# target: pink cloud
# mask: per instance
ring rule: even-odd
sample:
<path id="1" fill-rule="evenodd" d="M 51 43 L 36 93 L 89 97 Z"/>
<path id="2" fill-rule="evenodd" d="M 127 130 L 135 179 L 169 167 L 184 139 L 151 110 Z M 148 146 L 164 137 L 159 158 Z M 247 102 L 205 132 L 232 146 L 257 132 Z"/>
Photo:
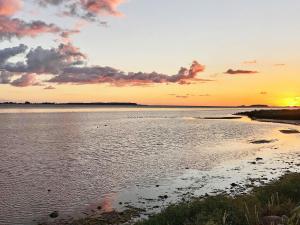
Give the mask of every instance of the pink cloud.
<path id="1" fill-rule="evenodd" d="M 82 21 L 93 21 L 105 26 L 107 25 L 105 21 L 100 21 L 98 17 L 100 15 L 107 15 L 118 16 L 122 14 L 116 9 L 124 0 L 34 0 L 40 3 L 40 6 L 45 6 L 49 5 L 56 6 L 58 10 L 62 11 L 64 15 L 81 18 L 81 22 L 76 25 L 74 29 L 68 30 L 64 30 L 53 24 L 48 24 L 42 21 L 38 21 L 26 22 L 21 19 L 11 17 L 21 10 L 24 0 L 0 0 L 0 39 L 7 39 L 9 40 L 14 37 L 20 38 L 28 36 L 33 37 L 46 33 L 56 33 L 61 35 L 63 43 L 67 43 L 71 41 L 69 36 L 80 32 L 83 25 Z"/>
<path id="2" fill-rule="evenodd" d="M 11 16 L 15 14 L 15 13 L 21 9 L 22 5 L 22 1 L 20 0 L 0 0 L 0 16 Z"/>
<path id="3" fill-rule="evenodd" d="M 53 76 L 44 83 L 53 83 L 62 84 L 66 83 L 79 85 L 88 84 L 95 84 L 100 83 L 110 84 L 116 86 L 134 86 L 156 84 L 163 83 L 167 84 L 172 83 L 176 83 L 182 85 L 187 85 L 196 82 L 206 82 L 212 80 L 203 79 L 198 77 L 198 74 L 205 70 L 205 66 L 194 60 L 189 68 L 182 67 L 177 74 L 171 75 L 154 72 L 126 72 L 112 67 L 104 66 L 86 66 L 86 55 L 81 52 L 80 49 L 69 43 L 67 44 L 60 44 L 57 48 L 45 49 L 41 47 L 33 48 L 27 51 L 28 47 L 24 45 L 20 45 L 16 47 L 7 48 L 0 50 L 0 65 L 5 73 L 2 77 L 2 83 L 10 84 L 18 87 L 22 87 L 30 85 L 37 85 L 34 81 L 35 76 L 45 74 Z M 24 60 L 16 63 L 9 62 L 9 59 L 20 54 L 26 55 L 25 56 Z M 10 81 L 11 75 L 9 74 L 22 75 L 22 77 L 14 81 Z"/>
<path id="4" fill-rule="evenodd" d="M 124 0 L 37 0 L 40 4 L 42 6 L 46 6 L 50 5 L 55 6 L 60 6 L 59 9 L 62 10 L 60 14 L 66 16 L 78 17 L 86 20 L 93 21 L 98 20 L 97 16 L 102 15 L 118 16 L 123 15 L 117 9 L 117 8 L 120 4 L 124 2 Z"/>
<path id="5" fill-rule="evenodd" d="M 0 16 L 0 39 L 10 39 L 15 37 L 19 38 L 28 36 L 33 37 L 35 37 L 40 34 L 47 33 L 57 33 L 62 32 L 60 28 L 53 24 L 47 24 L 41 21 L 33 21 L 28 23 L 22 20 L 15 18 L 13 19 L 8 17 Z"/>
<path id="6" fill-rule="evenodd" d="M 36 75 L 34 74 L 28 73 L 30 74 L 25 74 L 23 75 L 19 78 L 11 82 L 11 85 L 18 87 L 25 87 L 39 85 L 38 81 L 37 83 Z"/>
<path id="7" fill-rule="evenodd" d="M 175 83 L 183 85 L 191 84 L 191 82 L 205 82 L 211 80 L 202 79 L 197 77 L 197 75 L 205 70 L 205 66 L 202 65 L 195 61 L 194 61 L 190 67 L 191 68 L 186 68 L 182 67 L 177 74 L 173 75 L 168 75 L 160 73 L 154 72 L 150 73 L 140 72 L 131 72 L 127 73 L 123 71 L 110 67 L 93 66 L 91 67 L 72 67 L 64 68 L 62 72 L 48 81 L 51 82 L 61 84 L 65 83 L 76 84 L 90 84 L 105 83 L 110 84 L 116 86 L 136 86 L 153 84 L 158 83 Z"/>
<path id="8" fill-rule="evenodd" d="M 117 11 L 117 7 L 124 1 L 122 0 L 80 0 L 83 8 L 84 8 L 89 12 L 95 14 L 99 14 L 104 13 L 116 16 L 118 16 L 122 15 L 121 13 Z"/>
<path id="9" fill-rule="evenodd" d="M 65 44 L 61 44 L 58 49 L 58 51 L 60 54 L 60 55 L 64 56 L 66 61 L 69 63 L 75 62 L 79 62 L 83 61 L 87 59 L 87 56 L 83 53 L 82 53 L 78 47 L 76 47 L 69 42 L 70 43 Z"/>

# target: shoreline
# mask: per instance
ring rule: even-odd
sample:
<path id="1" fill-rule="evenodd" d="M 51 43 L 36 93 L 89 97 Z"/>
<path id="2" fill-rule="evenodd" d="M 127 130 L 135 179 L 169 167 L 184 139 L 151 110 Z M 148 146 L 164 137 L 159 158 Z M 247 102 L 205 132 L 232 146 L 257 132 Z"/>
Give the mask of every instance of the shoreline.
<path id="1" fill-rule="evenodd" d="M 197 221 L 196 225 L 218 225 L 228 211 L 231 205 L 241 204 L 240 200 L 251 199 L 248 201 L 257 201 L 257 204 L 261 204 L 260 199 L 252 199 L 254 193 L 267 190 L 267 189 L 279 187 L 292 177 L 297 177 L 296 178 L 300 190 L 300 174 L 298 169 L 291 174 L 291 167 L 286 166 L 281 168 L 279 167 L 276 168 L 277 172 L 281 170 L 283 172 L 270 179 L 263 177 L 255 178 L 254 174 L 248 177 L 250 183 L 244 182 L 243 183 L 235 182 L 229 184 L 229 187 L 224 189 L 220 188 L 216 193 L 213 189 L 211 193 L 199 196 L 192 195 L 174 203 L 168 204 L 159 211 L 155 213 L 147 213 L 145 209 L 129 205 L 122 210 L 118 212 L 114 210 L 108 213 L 103 213 L 90 216 L 81 219 L 54 223 L 44 223 L 44 225 L 56 225 L 60 224 L 67 225 L 87 225 L 98 224 L 102 225 L 115 224 L 155 225 L 180 224 L 185 221 L 194 220 L 195 218 L 193 205 L 204 207 L 203 210 L 212 207 L 211 205 L 213 201 L 214 210 L 219 209 L 218 206 L 222 208 L 223 210 L 222 214 L 215 215 L 208 211 L 206 215 L 200 215 L 204 218 L 210 218 L 206 221 Z M 265 218 L 272 219 L 292 220 L 294 215 L 292 215 L 293 208 L 289 208 L 290 214 L 286 209 L 285 214 L 275 212 L 268 215 L 263 211 L 267 210 L 263 208 L 259 219 L 256 214 L 254 215 L 247 215 L 253 220 L 249 225 L 259 225 L 252 222 L 255 221 L 263 225 L 270 225 L 262 222 L 267 219 Z M 251 119 L 262 122 L 283 123 L 283 124 L 300 125 L 295 121 L 291 120 L 287 121 L 283 120 L 267 119 L 257 119 L 251 118 Z M 254 165 L 260 165 L 264 159 L 257 156 L 256 160 L 250 161 L 248 159 L 248 163 Z M 235 211 L 243 222 L 243 224 L 247 224 L 240 211 Z M 185 215 L 180 218 L 177 217 L 182 212 L 189 214 Z M 297 204 L 300 200 L 300 192 L 297 196 Z M 289 187 L 285 187 L 284 191 L 290 192 Z M 270 195 L 268 200 L 276 197 Z M 241 225 L 240 221 L 236 223 L 231 224 Z M 296 167 L 299 169 L 300 163 L 297 163 Z M 162 196 L 162 198 L 169 198 L 170 196 L 165 195 L 166 197 Z M 291 165 L 286 158 L 287 165 Z M 295 202 L 294 208 L 298 207 Z M 228 215 L 228 218 L 234 214 Z M 282 170 L 285 168 L 289 168 L 290 169 Z M 258 170 L 259 167 L 255 169 L 253 170 Z M 190 223 L 189 224 L 194 225 L 194 223 Z M 192 210 L 190 207 L 192 204 Z"/>
<path id="2" fill-rule="evenodd" d="M 300 195 L 300 173 L 290 173 L 279 178 L 279 179 L 261 187 L 256 187 L 249 193 L 245 195 L 240 195 L 233 197 L 221 194 L 214 196 L 209 196 L 203 199 L 195 199 L 189 202 L 176 204 L 168 207 L 163 212 L 152 217 L 144 221 L 138 222 L 137 225 L 158 225 L 177 224 L 206 225 L 231 224 L 238 225 L 245 224 L 254 225 L 261 224 L 265 225 L 276 224 L 299 224 L 299 205 Z"/>
<path id="3" fill-rule="evenodd" d="M 272 180 L 268 183 L 261 186 L 253 186 L 251 190 L 245 194 L 230 195 L 225 193 L 219 193 L 215 195 L 207 195 L 169 205 L 159 213 L 151 215 L 146 218 L 141 218 L 140 214 L 143 210 L 132 207 L 126 210 L 120 212 L 114 211 L 84 218 L 76 220 L 62 220 L 51 223 L 39 223 L 43 225 L 108 225 L 112 224 L 153 225 L 186 224 L 197 225 L 211 225 L 228 224 L 239 225 L 243 224 L 256 225 L 260 224 L 264 225 L 277 224 L 291 224 L 299 225 L 299 221 L 300 217 L 299 212 L 300 188 L 300 173 L 286 173 L 277 179 Z M 235 187 L 239 184 L 232 183 L 231 186 Z"/>
<path id="4" fill-rule="evenodd" d="M 251 119 L 254 120 L 262 122 L 266 122 L 279 123 L 295 125 L 300 125 L 300 109 L 283 109 L 279 110 L 277 109 L 275 110 L 257 110 L 245 112 L 242 112 L 234 114 L 236 116 L 246 116 Z"/>
<path id="5" fill-rule="evenodd" d="M 258 121 L 261 122 L 266 122 L 277 123 L 286 124 L 295 125 L 299 126 L 300 124 L 300 120 L 285 120 L 269 119 L 257 119 L 253 118 L 252 120 Z"/>
<path id="6" fill-rule="evenodd" d="M 191 173 L 180 177 L 183 181 L 188 183 L 190 178 L 194 179 L 196 186 L 189 185 L 185 188 L 182 188 L 182 198 L 169 204 L 164 202 L 172 197 L 168 195 L 168 199 L 161 199 L 161 203 L 164 203 L 162 209 L 153 213 L 148 212 L 143 208 L 133 204 L 127 205 L 123 200 L 124 210 L 114 211 L 107 213 L 89 215 L 80 219 L 73 220 L 74 218 L 69 221 L 49 223 L 44 223 L 44 225 L 87 225 L 98 224 L 102 225 L 115 224 L 126 224 L 147 225 L 152 223 L 147 221 L 154 217 L 158 217 L 165 213 L 165 211 L 174 206 L 178 207 L 185 206 L 188 202 L 201 201 L 219 196 L 231 198 L 238 196 L 245 196 L 250 195 L 252 189 L 261 188 L 279 179 L 289 173 L 295 173 L 299 174 L 300 158 L 295 160 L 295 164 L 290 164 L 290 157 L 294 158 L 300 153 L 290 154 L 288 158 L 282 157 L 281 153 L 274 157 L 267 158 L 269 154 L 266 152 L 271 150 L 276 152 L 277 147 L 272 147 L 273 143 L 261 146 L 269 146 L 270 150 L 263 152 L 260 151 L 256 154 L 248 157 L 242 161 L 240 165 L 234 165 L 233 167 L 231 162 L 229 162 L 225 165 L 215 168 L 218 172 L 210 175 L 205 182 L 209 182 L 208 186 L 212 188 L 210 191 L 201 185 L 201 182 L 198 189 L 195 187 L 200 184 L 195 179 L 195 173 L 202 177 L 204 173 L 200 171 L 190 171 Z M 232 174 L 233 178 L 228 180 L 227 173 Z M 141 219 L 148 218 L 143 222 L 136 222 Z M 199 195 L 193 194 L 199 192 L 199 191 L 203 193 Z M 243 165 L 247 169 L 243 171 Z M 245 178 L 241 178 L 235 179 L 240 176 Z M 142 192 L 147 192 L 147 190 L 142 190 Z M 250 171 L 256 171 L 254 174 Z M 215 188 L 211 187 L 215 184 Z M 145 199 L 140 200 L 146 201 L 146 196 Z M 159 195 L 160 191 L 156 193 Z"/>

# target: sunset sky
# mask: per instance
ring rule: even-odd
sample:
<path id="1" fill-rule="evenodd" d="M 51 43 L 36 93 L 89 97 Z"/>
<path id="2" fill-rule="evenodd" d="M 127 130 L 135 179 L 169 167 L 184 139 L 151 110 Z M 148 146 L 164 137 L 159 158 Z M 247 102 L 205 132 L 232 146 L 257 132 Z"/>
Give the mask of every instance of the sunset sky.
<path id="1" fill-rule="evenodd" d="M 300 0 L 150 0 L 0 0 L 0 101 L 65 102 L 134 102 L 144 104 L 190 105 L 235 105 L 264 104 L 280 106 L 289 106 L 300 105 Z"/>

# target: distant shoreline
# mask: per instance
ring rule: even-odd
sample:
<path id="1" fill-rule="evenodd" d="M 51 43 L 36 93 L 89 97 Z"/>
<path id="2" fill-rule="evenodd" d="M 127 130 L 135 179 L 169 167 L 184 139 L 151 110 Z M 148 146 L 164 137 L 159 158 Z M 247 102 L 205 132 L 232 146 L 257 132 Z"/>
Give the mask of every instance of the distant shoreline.
<path id="1" fill-rule="evenodd" d="M 300 109 L 282 109 L 280 110 L 256 110 L 247 112 L 243 112 L 235 114 L 236 115 L 240 115 L 249 117 L 250 119 L 262 122 L 268 122 L 279 123 L 296 125 L 300 125 Z"/>
<path id="2" fill-rule="evenodd" d="M 26 103 L 7 102 L 4 102 L 0 103 L 0 108 L 17 108 L 24 107 L 28 108 L 37 107 L 87 107 L 132 107 L 153 108 L 246 108 L 244 109 L 251 108 L 283 108 L 285 107 L 280 107 L 264 105 L 253 105 L 245 106 L 247 105 L 237 106 L 208 106 L 210 105 L 205 106 L 185 105 L 149 105 L 136 103 L 126 102 L 91 102 L 83 103 L 77 102 L 71 103 L 73 102 L 61 103 L 54 103 L 50 102 L 36 103 L 24 102 Z"/>

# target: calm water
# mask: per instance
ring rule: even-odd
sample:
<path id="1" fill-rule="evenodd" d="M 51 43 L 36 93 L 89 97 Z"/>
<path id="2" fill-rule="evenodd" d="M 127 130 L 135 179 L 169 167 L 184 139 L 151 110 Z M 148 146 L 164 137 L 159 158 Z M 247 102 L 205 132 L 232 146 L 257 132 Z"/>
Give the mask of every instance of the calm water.
<path id="1" fill-rule="evenodd" d="M 227 116 L 246 109 L 191 109 L 107 108 L 76 108 L 8 109 L 0 108 L 0 224 L 34 224 L 38 221 L 47 218 L 48 214 L 55 210 L 64 215 L 71 215 L 101 203 L 111 193 L 124 193 L 128 190 L 150 187 L 160 182 L 175 179 L 183 175 L 188 170 L 193 173 L 209 171 L 232 160 L 241 160 L 253 155 L 259 150 L 257 146 L 249 144 L 249 140 L 280 138 L 273 134 L 281 128 L 291 127 L 291 125 L 253 122 L 246 119 L 232 120 L 212 120 L 196 119 L 196 117 L 215 116 Z"/>

